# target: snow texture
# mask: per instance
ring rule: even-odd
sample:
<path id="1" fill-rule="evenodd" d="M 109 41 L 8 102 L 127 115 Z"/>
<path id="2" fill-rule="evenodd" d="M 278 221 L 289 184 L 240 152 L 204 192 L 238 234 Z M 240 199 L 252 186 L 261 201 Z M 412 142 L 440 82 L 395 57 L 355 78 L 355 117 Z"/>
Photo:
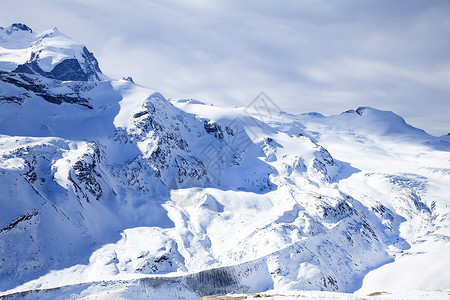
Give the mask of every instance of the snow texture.
<path id="1" fill-rule="evenodd" d="M 133 83 L 131 79 L 113 80 L 102 74 L 95 58 L 86 48 L 55 29 L 37 34 L 22 23 L 0 29 L 0 290 L 3 297 L 33 299 L 87 299 L 92 295 L 106 299 L 198 299 L 205 295 L 274 291 L 273 299 L 283 299 L 298 290 L 357 293 L 353 295 L 311 292 L 310 297 L 350 297 L 383 291 L 405 295 L 403 291 L 418 291 L 410 297 L 445 297 L 446 293 L 426 294 L 425 290 L 450 290 L 450 199 L 450 140 L 445 137 L 435 137 L 409 125 L 395 113 L 364 107 L 330 117 L 315 113 L 296 115 L 283 113 L 263 94 L 247 108 L 220 108 L 195 100 L 168 100 L 161 94 Z"/>

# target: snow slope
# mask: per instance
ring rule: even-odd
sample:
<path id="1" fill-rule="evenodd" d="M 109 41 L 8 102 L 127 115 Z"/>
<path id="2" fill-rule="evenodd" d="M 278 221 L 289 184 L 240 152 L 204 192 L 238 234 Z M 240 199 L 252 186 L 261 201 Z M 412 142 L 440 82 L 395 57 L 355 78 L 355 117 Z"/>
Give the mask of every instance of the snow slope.
<path id="1" fill-rule="evenodd" d="M 102 74 L 95 58 L 85 47 L 55 30 L 37 34 L 22 23 L 0 29 L 0 256 L 0 290 L 15 297 L 65 298 L 113 295 L 117 298 L 197 299 L 205 295 L 233 292 L 291 291 L 296 290 L 334 291 L 365 295 L 374 291 L 450 289 L 449 231 L 450 139 L 432 136 L 407 124 L 395 113 L 360 107 L 333 117 L 315 113 L 293 115 L 273 110 L 262 97 L 247 108 L 220 108 L 194 100 L 166 100 L 163 95 L 127 80 L 112 80 Z"/>

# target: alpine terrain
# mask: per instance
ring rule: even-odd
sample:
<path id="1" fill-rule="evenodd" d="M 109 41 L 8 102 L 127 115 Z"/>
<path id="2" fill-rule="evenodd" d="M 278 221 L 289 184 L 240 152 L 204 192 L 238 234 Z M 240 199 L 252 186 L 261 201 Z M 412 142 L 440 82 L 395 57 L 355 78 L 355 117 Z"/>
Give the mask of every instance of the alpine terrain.
<path id="1" fill-rule="evenodd" d="M 55 29 L 36 34 L 26 25 L 17 23 L 0 30 L 0 298 L 7 299 L 166 299 L 199 299 L 204 296 L 230 293 L 241 294 L 261 293 L 268 297 L 352 298 L 370 294 L 396 298 L 406 293 L 412 297 L 446 298 L 450 292 L 450 136 L 435 137 L 409 125 L 399 115 L 365 106 L 330 116 L 313 113 L 295 115 L 280 111 L 275 102 L 262 92 L 248 107 L 222 108 L 191 99 L 171 100 L 159 93 L 134 83 L 130 77 L 115 81 L 103 74 L 95 57 L 87 48 Z"/>

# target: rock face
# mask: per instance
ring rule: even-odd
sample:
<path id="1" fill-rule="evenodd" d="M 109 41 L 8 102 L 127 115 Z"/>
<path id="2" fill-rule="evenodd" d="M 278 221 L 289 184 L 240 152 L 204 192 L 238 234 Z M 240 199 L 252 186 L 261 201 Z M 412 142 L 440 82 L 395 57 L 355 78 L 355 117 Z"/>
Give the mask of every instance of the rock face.
<path id="1" fill-rule="evenodd" d="M 75 58 L 68 58 L 63 60 L 54 66 L 52 70 L 49 72 L 42 70 L 38 63 L 40 57 L 39 53 L 44 49 L 40 49 L 37 54 L 32 52 L 30 60 L 24 64 L 19 65 L 14 71 L 20 73 L 38 74 L 46 78 L 55 79 L 62 81 L 91 81 L 100 80 L 99 75 L 101 72 L 97 61 L 91 52 L 90 53 L 86 47 L 83 47 L 81 55 L 82 59 L 81 62 Z"/>
<path id="2" fill-rule="evenodd" d="M 50 80 L 37 76 L 31 72 L 8 72 L 0 71 L 0 79 L 4 84 L 11 85 L 15 88 L 19 88 L 20 92 L 10 96 L 0 96 L 0 100 L 7 102 L 13 102 L 21 104 L 28 98 L 31 98 L 33 94 L 49 102 L 56 104 L 69 103 L 76 104 L 92 108 L 92 107 L 89 103 L 89 99 L 84 98 L 79 93 L 80 83 L 74 83 L 62 82 L 54 80 Z M 55 89 L 59 87 L 68 91 L 64 93 L 53 92 L 51 88 Z"/>
<path id="3" fill-rule="evenodd" d="M 0 45 L 6 49 L 13 49 L 17 52 L 22 54 L 19 60 L 9 61 L 2 61 L 5 66 L 7 62 L 7 69 L 17 73 L 36 74 L 46 78 L 62 81 L 98 81 L 102 75 L 98 62 L 94 56 L 85 46 L 75 42 L 55 29 L 39 34 L 35 34 L 29 27 L 23 24 L 17 23 L 5 28 L 0 28 Z M 18 63 L 21 59 L 24 63 Z"/>
<path id="4" fill-rule="evenodd" d="M 39 66 L 37 62 L 39 55 L 34 56 L 30 61 L 20 65 L 13 71 L 17 73 L 38 74 L 46 78 L 55 79 L 62 81 L 77 81 L 100 80 L 96 72 L 100 72 L 97 61 L 89 51 L 84 46 L 83 51 L 83 57 L 87 63 L 86 62 L 84 71 L 77 59 L 66 59 L 57 64 L 50 72 L 43 71 Z"/>
<path id="5" fill-rule="evenodd" d="M 7 35 L 11 35 L 13 32 L 18 31 L 27 31 L 31 33 L 33 33 L 32 29 L 27 26 L 27 25 L 20 23 L 15 23 L 13 24 L 7 28 L 0 27 L 0 30 L 4 30 L 4 31 Z"/>
<path id="6" fill-rule="evenodd" d="M 410 145 L 421 151 L 423 157 L 448 157 L 448 143 L 407 125 L 398 115 L 369 108 L 359 108 L 340 115 L 327 117 L 314 113 L 301 115 L 273 114 L 271 120 L 263 120 L 245 110 L 216 108 L 194 100 L 169 101 L 162 95 L 134 84 L 131 79 L 111 80 L 102 75 L 95 57 L 86 48 L 55 30 L 36 34 L 24 24 L 14 24 L 7 28 L 0 28 L 0 202 L 0 290 L 27 291 L 71 285 L 54 291 L 73 293 L 80 287 L 97 286 L 99 280 L 117 280 L 150 274 L 154 277 L 126 281 L 133 295 L 171 295 L 175 298 L 234 292 L 255 292 L 273 289 L 356 291 L 369 270 L 398 259 L 407 251 L 415 251 L 415 240 L 435 239 L 443 243 L 449 238 L 439 230 L 448 228 L 448 207 L 440 194 L 432 191 L 448 186 L 448 169 L 442 159 L 437 164 L 415 160 L 419 168 L 412 168 Z M 6 52 L 23 49 L 23 62 L 9 61 Z M 399 149 L 392 153 L 392 143 L 400 143 Z"/>

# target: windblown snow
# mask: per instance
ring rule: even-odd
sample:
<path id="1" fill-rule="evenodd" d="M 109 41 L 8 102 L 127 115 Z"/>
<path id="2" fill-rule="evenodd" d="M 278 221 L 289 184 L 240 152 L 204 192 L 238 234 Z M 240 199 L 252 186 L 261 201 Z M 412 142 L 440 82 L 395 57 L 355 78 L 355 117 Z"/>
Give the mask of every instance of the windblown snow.
<path id="1" fill-rule="evenodd" d="M 88 298 L 94 295 L 101 299 L 198 299 L 205 295 L 266 292 L 295 297 L 302 291 L 326 291 L 366 295 L 373 292 L 401 293 L 406 290 L 418 297 L 447 297 L 450 290 L 450 142 L 449 136 L 436 137 L 409 125 L 399 115 L 365 106 L 329 117 L 316 113 L 294 115 L 279 111 L 275 103 L 262 93 L 249 106 L 241 108 L 221 108 L 195 100 L 169 100 L 159 93 L 138 85 L 129 79 L 113 80 L 102 74 L 97 61 L 88 49 L 55 29 L 37 34 L 23 23 L 0 29 L 0 284 L 1 298 L 50 299 Z M 311 292 L 310 297 L 349 297 L 353 295 Z"/>

